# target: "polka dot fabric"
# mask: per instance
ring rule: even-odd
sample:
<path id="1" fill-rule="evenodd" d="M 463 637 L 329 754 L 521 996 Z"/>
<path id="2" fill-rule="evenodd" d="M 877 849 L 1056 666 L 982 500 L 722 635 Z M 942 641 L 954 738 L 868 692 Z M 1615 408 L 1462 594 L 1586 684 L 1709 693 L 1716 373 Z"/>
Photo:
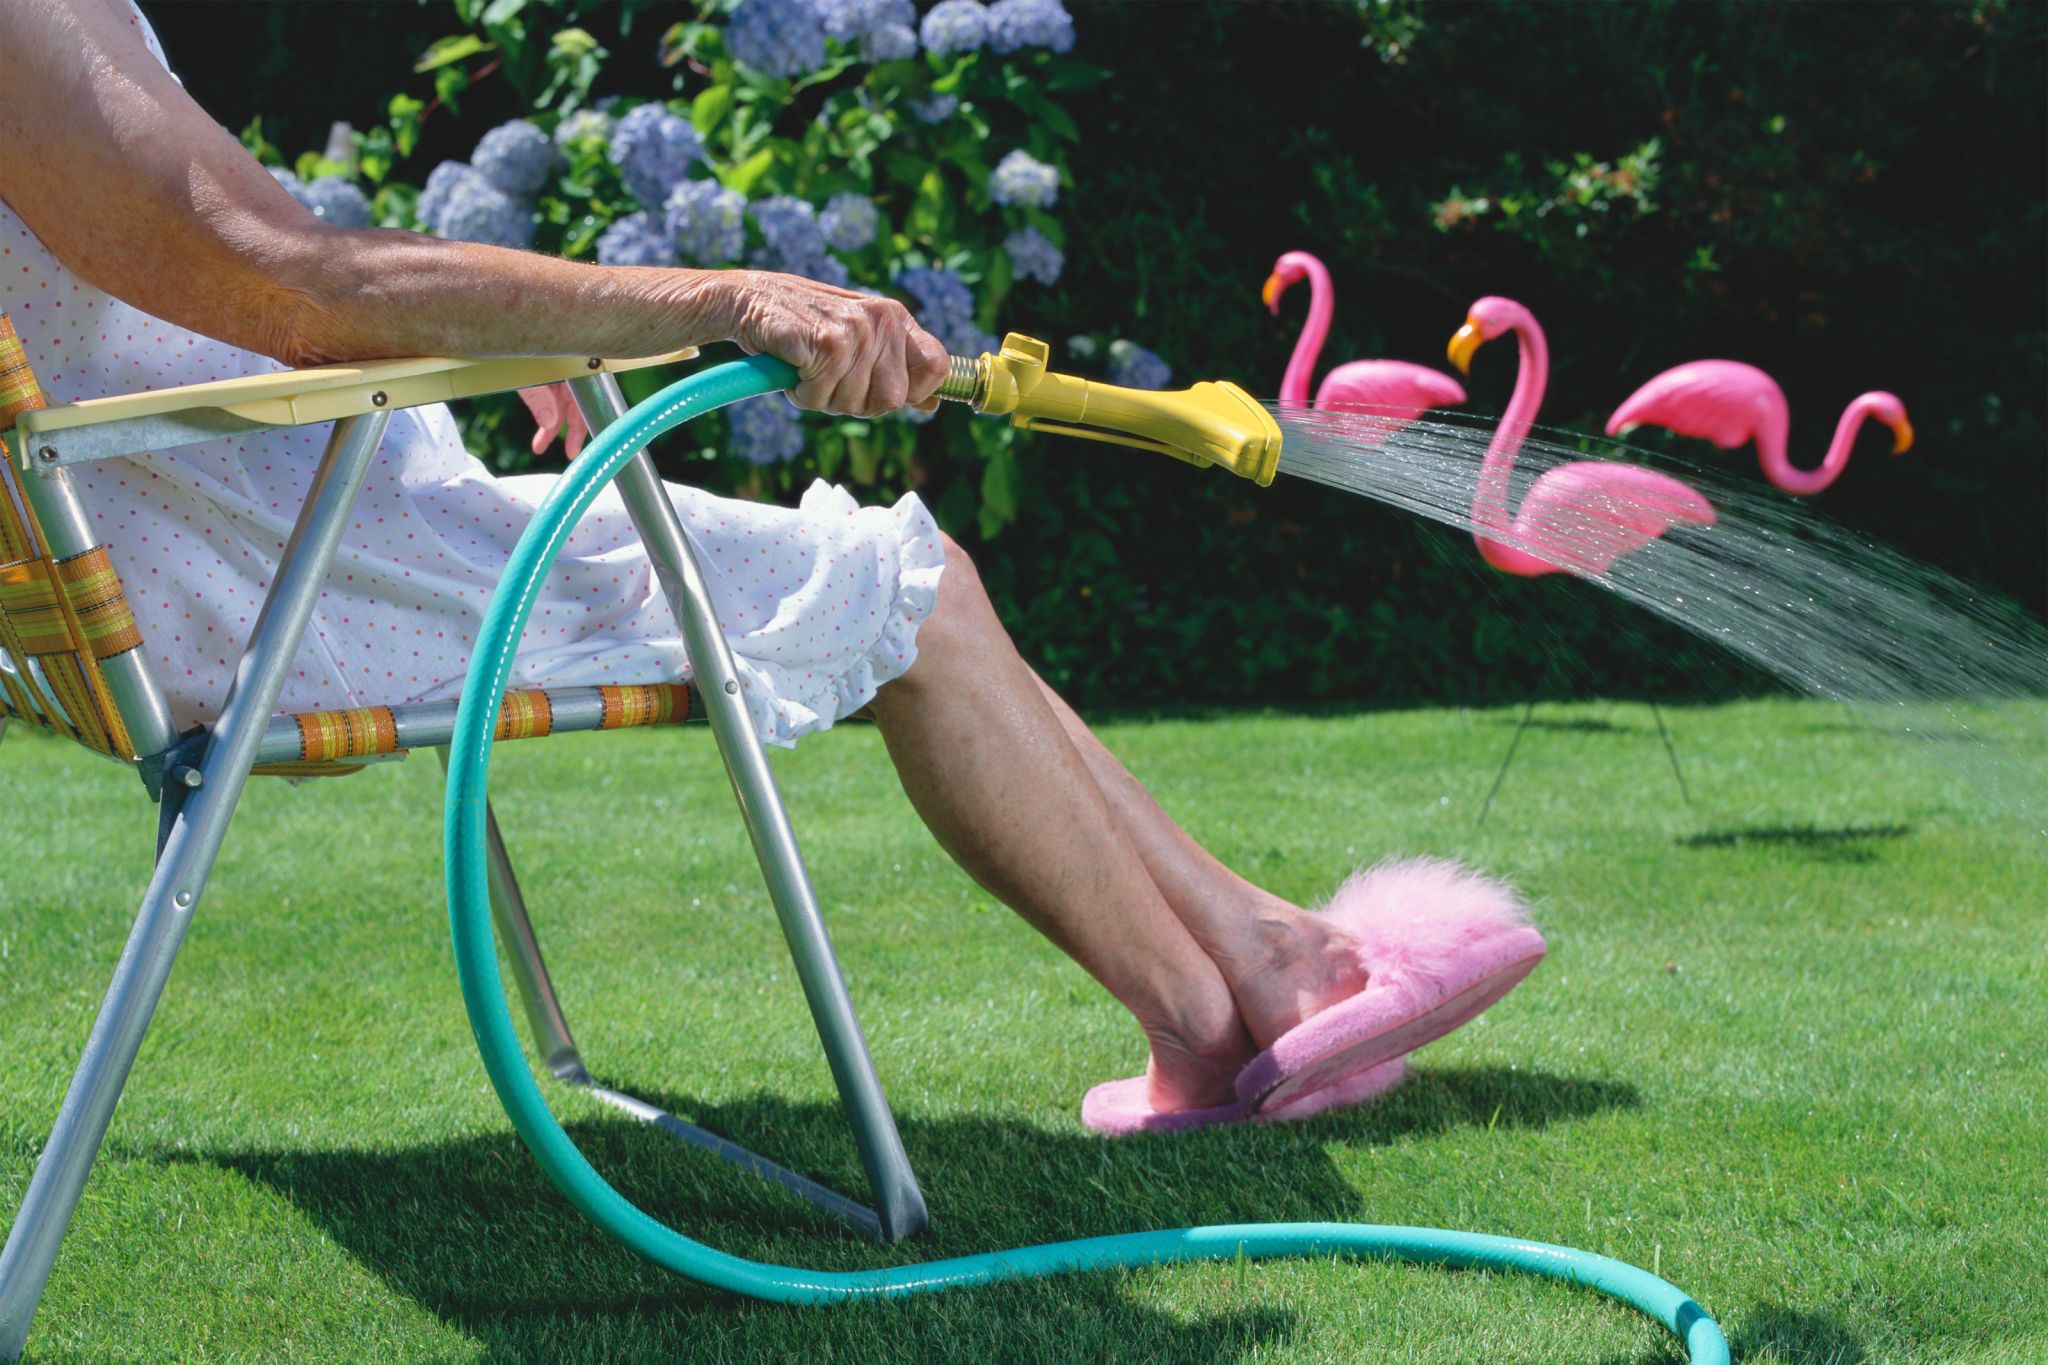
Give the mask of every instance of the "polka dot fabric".
<path id="1" fill-rule="evenodd" d="M 794 509 L 723 499 L 676 484 L 668 488 L 703 565 L 760 734 L 785 744 L 856 710 L 916 659 L 915 632 L 935 603 L 944 555 L 933 519 L 913 494 L 890 508 L 860 508 L 846 491 L 815 482 Z M 458 695 L 476 628 L 513 547 L 553 476 L 494 477 L 464 450 L 448 409 L 437 406 L 395 413 L 280 701 L 291 712 L 451 698 Z M 325 426 L 282 430 L 79 467 L 75 477 L 97 534 L 108 544 L 180 727 L 217 716 L 327 438 Z M 0 185 L 0 307 L 11 315 L 52 404 L 274 371 L 277 362 L 167 324 L 94 289 L 63 267 L 8 208 Z M 688 676 L 688 659 L 647 557 L 615 492 L 606 492 L 570 538 L 522 637 L 515 681 L 522 686 L 660 682 Z M 163 60 L 153 32 L 133 16 L 152 53 Z"/>

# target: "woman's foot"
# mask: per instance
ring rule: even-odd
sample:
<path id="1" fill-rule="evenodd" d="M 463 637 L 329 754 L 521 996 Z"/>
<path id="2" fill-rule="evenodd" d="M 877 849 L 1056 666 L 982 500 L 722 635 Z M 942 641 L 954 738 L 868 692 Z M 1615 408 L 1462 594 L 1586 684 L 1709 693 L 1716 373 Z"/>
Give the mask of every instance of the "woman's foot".
<path id="1" fill-rule="evenodd" d="M 1205 1108 L 1235 1103 L 1235 1082 L 1241 1069 L 1257 1050 L 1247 1032 L 1227 991 L 1218 988 L 1211 999 L 1178 1002 L 1173 1021 L 1161 1023 L 1142 1022 L 1151 1048 L 1146 1071 L 1147 1097 L 1154 1110 L 1162 1112 Z"/>
<path id="2" fill-rule="evenodd" d="M 1228 945 L 1208 946 L 1231 991 L 1245 1029 L 1257 1048 L 1263 1049 L 1291 1029 L 1330 1006 L 1365 989 L 1367 974 L 1359 962 L 1355 936 L 1319 917 L 1267 895 L 1239 921 L 1243 928 Z"/>
<path id="3" fill-rule="evenodd" d="M 1367 982 L 1351 935 L 1318 917 L 1269 897 L 1242 920 L 1243 931 L 1225 952 L 1212 951 L 1229 996 L 1180 1004 L 1179 1018 L 1170 1024 L 1146 1027 L 1152 1050 L 1148 1068 L 1148 1096 L 1157 1111 L 1199 1108 L 1231 1102 L 1236 1075 L 1255 1053 L 1321 1010 L 1358 993 Z"/>

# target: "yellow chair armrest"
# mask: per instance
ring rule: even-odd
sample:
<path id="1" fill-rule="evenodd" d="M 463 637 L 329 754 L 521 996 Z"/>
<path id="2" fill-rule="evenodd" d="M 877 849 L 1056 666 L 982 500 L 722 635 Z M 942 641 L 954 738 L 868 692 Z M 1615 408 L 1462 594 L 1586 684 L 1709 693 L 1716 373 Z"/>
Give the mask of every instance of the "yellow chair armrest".
<path id="1" fill-rule="evenodd" d="M 60 466 L 226 435 L 261 427 L 293 426 L 330 421 L 375 410 L 411 407 L 548 384 L 596 372 L 620 372 L 688 360 L 698 353 L 693 347 L 659 356 L 622 360 L 564 357 L 477 359 L 417 358 L 355 363 L 265 374 L 92 400 L 24 412 L 17 419 L 19 458 L 24 468 Z"/>

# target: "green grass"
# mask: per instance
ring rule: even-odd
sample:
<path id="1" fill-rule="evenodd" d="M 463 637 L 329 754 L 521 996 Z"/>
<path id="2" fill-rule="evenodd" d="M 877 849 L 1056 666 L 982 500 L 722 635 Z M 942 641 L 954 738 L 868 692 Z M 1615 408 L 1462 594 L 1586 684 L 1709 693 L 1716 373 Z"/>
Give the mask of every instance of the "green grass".
<path id="1" fill-rule="evenodd" d="M 1197 835 L 1235 866 L 1293 898 L 1317 897 L 1356 863 L 1394 850 L 1462 855 L 1518 881 L 1537 902 L 1553 953 L 1540 972 L 1480 1022 L 1418 1054 L 1414 1080 L 1380 1106 L 1293 1126 L 1108 1144 L 1078 1127 L 1080 1092 L 1141 1064 L 1142 1038 L 1106 994 L 952 869 L 907 809 L 873 730 L 850 726 L 777 760 L 865 1026 L 935 1215 L 929 1235 L 891 1251 L 859 1243 L 798 1202 L 549 1083 L 558 1112 L 614 1181 L 693 1236 L 744 1255 L 837 1269 L 1193 1221 L 1335 1219 L 1451 1226 L 1562 1241 L 1658 1268 L 1713 1311 L 1751 1362 L 2034 1361 L 2048 1359 L 2048 1061 L 2044 844 L 1933 745 L 1835 707 L 1763 701 L 1668 714 L 1694 797 L 1682 806 L 1645 706 L 1543 706 L 1483 833 L 1471 827 L 1515 712 L 1227 717 L 1110 724 L 1105 737 Z M 1516 1278 L 1334 1263 L 1190 1266 L 819 1311 L 762 1306 L 702 1290 L 639 1261 L 585 1226 L 544 1181 L 493 1101 L 459 1007 L 440 885 L 439 766 L 419 757 L 340 781 L 252 786 L 84 1197 L 31 1340 L 37 1359 L 519 1359 L 1663 1361 L 1676 1355 L 1659 1331 L 1587 1294 Z M 502 814 L 579 1040 L 598 1073 L 849 1190 L 860 1171 L 707 735 L 698 730 L 505 746 L 496 763 Z M 0 1218 L 16 1207 L 145 882 L 153 814 L 128 773 L 16 727 L 0 750 L 13 832 L 0 861 Z M 2048 756 L 2028 739 L 2006 755 L 2023 781 L 2039 779 Z M 2037 707 L 1984 718 L 2034 732 Z"/>

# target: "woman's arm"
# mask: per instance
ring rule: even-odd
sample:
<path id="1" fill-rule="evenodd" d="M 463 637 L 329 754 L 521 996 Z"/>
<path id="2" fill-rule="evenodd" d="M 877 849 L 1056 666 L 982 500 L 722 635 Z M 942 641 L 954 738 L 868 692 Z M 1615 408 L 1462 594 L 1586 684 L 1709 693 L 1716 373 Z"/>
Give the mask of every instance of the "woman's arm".
<path id="1" fill-rule="evenodd" d="M 929 399 L 946 372 L 945 350 L 898 304 L 792 276 L 757 272 L 606 267 L 401 231 L 333 228 L 303 209 L 233 138 L 200 109 L 149 52 L 116 0 L 7 0 L 0 4 L 0 51 L 6 54 L 10 79 L 0 83 L 0 196 L 68 267 L 101 289 L 169 322 L 296 365 L 411 355 L 642 355 L 724 339 L 790 362 L 803 378 L 792 396 L 802 406 L 870 416 Z"/>

